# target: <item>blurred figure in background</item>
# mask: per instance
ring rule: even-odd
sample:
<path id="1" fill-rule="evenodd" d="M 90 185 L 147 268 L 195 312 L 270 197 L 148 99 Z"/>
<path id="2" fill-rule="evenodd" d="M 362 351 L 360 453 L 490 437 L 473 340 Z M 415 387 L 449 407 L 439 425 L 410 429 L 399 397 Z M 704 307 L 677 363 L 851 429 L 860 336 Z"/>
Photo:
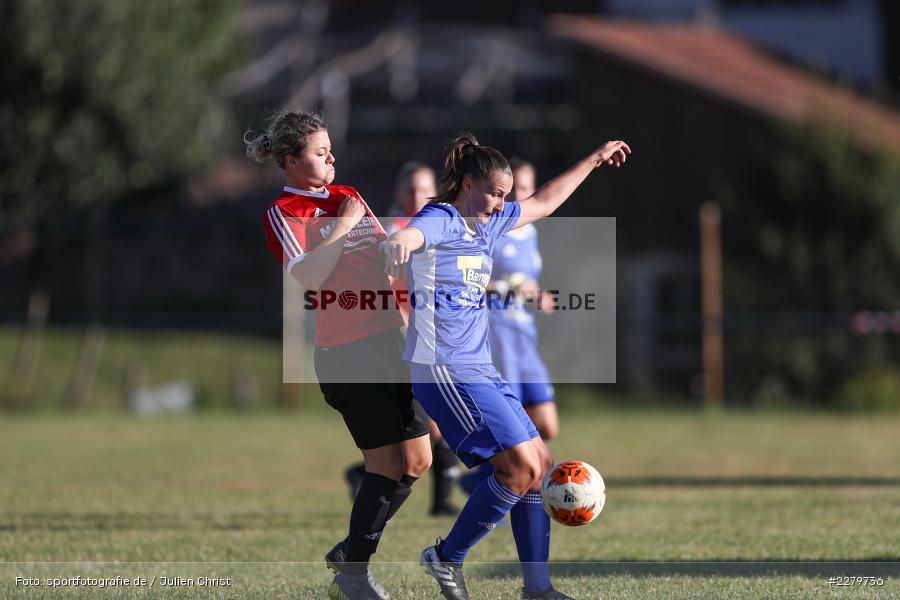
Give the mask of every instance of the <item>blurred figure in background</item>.
<path id="1" fill-rule="evenodd" d="M 389 234 L 404 228 L 412 217 L 422 209 L 436 194 L 436 181 L 434 171 L 425 163 L 417 161 L 408 161 L 401 168 L 397 176 L 394 194 L 394 202 L 389 212 L 389 220 L 387 228 Z M 449 501 L 453 486 L 460 473 L 456 456 L 443 439 L 439 429 L 433 420 L 429 419 L 429 428 L 432 444 L 432 469 L 433 493 L 430 511 L 431 516 L 456 515 L 459 510 Z M 348 468 L 344 474 L 351 488 L 351 495 L 354 496 L 365 473 L 364 465 L 360 463 Z M 411 306 L 408 302 L 397 302 L 405 320 L 408 321 Z M 395 290 L 406 290 L 406 281 L 402 275 L 392 281 Z"/>
<path id="2" fill-rule="evenodd" d="M 558 435 L 559 427 L 554 390 L 549 373 L 538 351 L 538 340 L 534 314 L 526 305 L 526 299 L 532 299 L 533 306 L 552 314 L 552 300 L 547 292 L 540 289 L 538 282 L 542 268 L 542 260 L 538 245 L 537 231 L 533 223 L 512 231 L 499 238 L 492 254 L 493 264 L 491 288 L 504 299 L 510 294 L 511 301 L 504 310 L 489 310 L 491 354 L 494 365 L 516 394 L 543 439 L 550 440 Z M 536 191 L 536 171 L 531 163 L 514 156 L 509 161 L 513 176 L 513 185 L 509 200 L 516 201 L 530 197 Z M 460 477 L 460 485 L 470 494 L 481 482 L 492 474 L 495 468 L 488 462 Z"/>

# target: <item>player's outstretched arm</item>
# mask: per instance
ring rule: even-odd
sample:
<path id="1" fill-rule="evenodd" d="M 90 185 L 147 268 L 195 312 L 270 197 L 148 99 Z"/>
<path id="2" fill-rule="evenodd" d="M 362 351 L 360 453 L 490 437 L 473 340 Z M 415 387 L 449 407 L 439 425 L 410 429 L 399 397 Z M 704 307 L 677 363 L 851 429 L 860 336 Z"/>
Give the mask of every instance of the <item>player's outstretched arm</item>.
<path id="1" fill-rule="evenodd" d="M 518 228 L 548 216 L 554 212 L 577 188 L 595 168 L 606 164 L 620 167 L 631 153 L 630 147 L 623 141 L 609 141 L 566 171 L 542 186 L 530 197 L 519 201 L 521 210 L 519 218 L 514 228 Z"/>
<path id="2" fill-rule="evenodd" d="M 402 266 L 409 261 L 411 254 L 423 246 L 425 242 L 425 236 L 421 230 L 414 226 L 412 227 L 407 227 L 392 234 L 385 243 L 383 248 L 385 255 L 385 272 L 391 276 L 396 278 L 401 274 Z"/>

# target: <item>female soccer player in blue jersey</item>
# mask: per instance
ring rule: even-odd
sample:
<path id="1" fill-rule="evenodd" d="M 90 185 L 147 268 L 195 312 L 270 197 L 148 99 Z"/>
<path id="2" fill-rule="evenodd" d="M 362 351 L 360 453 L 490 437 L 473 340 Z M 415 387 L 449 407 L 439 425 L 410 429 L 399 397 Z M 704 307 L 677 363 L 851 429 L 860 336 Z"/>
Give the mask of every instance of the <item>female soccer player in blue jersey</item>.
<path id="1" fill-rule="evenodd" d="M 550 522 L 541 505 L 539 486 L 546 471 L 553 465 L 553 458 L 518 399 L 491 363 L 485 295 L 491 272 L 493 246 L 501 235 L 552 214 L 594 169 L 604 164 L 620 166 L 632 151 L 624 141 L 610 141 L 528 197 L 517 202 L 504 202 L 512 186 L 511 166 L 498 150 L 480 145 L 472 134 L 462 134 L 454 140 L 447 156 L 436 199 L 417 214 L 406 228 L 391 235 L 384 246 L 387 272 L 396 276 L 404 264 L 413 307 L 403 359 L 409 361 L 415 394 L 461 460 L 470 468 L 489 460 L 495 469 L 473 492 L 447 537 L 422 551 L 422 565 L 439 583 L 443 596 L 451 600 L 469 600 L 461 566 L 469 550 L 509 512 L 524 579 L 523 598 L 571 598 L 552 588 L 548 571 Z"/>
<path id="2" fill-rule="evenodd" d="M 552 314 L 552 303 L 546 291 L 540 289 L 538 282 L 542 268 L 542 260 L 538 245 L 538 233 L 533 223 L 506 233 L 496 243 L 492 256 L 491 289 L 505 299 L 509 293 L 511 300 L 489 311 L 489 337 L 493 364 L 521 402 L 542 438 L 547 441 L 557 437 L 559 424 L 555 401 L 555 391 L 547 368 L 538 350 L 538 335 L 533 312 L 527 309 L 526 300 L 536 300 L 535 306 Z M 509 196 L 512 201 L 531 197 L 536 189 L 536 174 L 534 165 L 520 158 L 514 157 L 509 159 L 514 184 Z M 485 462 L 460 478 L 460 486 L 471 495 L 476 486 L 495 471 L 489 461 Z"/>

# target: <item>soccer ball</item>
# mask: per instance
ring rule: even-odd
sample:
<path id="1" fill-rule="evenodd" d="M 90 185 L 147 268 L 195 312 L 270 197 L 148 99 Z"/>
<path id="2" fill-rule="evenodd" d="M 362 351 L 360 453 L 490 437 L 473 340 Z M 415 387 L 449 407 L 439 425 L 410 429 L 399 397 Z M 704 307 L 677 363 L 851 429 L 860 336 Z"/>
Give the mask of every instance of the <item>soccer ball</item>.
<path id="1" fill-rule="evenodd" d="M 587 524 L 597 518 L 605 503 L 606 493 L 604 481 L 598 471 L 583 461 L 569 461 L 558 464 L 552 468 L 542 483 L 541 494 L 544 510 L 556 521 L 567 526 L 579 526 Z"/>

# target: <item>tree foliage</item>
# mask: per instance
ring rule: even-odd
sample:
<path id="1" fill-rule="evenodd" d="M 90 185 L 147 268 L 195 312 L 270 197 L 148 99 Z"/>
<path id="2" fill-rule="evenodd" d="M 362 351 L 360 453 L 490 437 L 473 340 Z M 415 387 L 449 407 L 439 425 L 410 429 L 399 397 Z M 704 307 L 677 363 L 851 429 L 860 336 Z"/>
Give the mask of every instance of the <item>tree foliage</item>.
<path id="1" fill-rule="evenodd" d="M 50 212 L 115 200 L 130 192 L 163 186 L 206 163 L 217 151 L 217 137 L 224 132 L 224 109 L 215 92 L 216 83 L 241 55 L 231 26 L 236 0 L 156 0 L 150 3 L 133 0 L 3 0 L 0 4 L 3 97 L 0 101 L 0 235 L 15 228 L 30 227 Z"/>
<path id="2" fill-rule="evenodd" d="M 802 393 L 817 399 L 835 399 L 834 393 L 848 376 L 872 366 L 897 360 L 897 343 L 885 337 L 857 338 L 851 333 L 850 316 L 858 310 L 892 310 L 900 308 L 900 182 L 900 156 L 886 146 L 863 148 L 847 129 L 823 120 L 813 125 L 783 132 L 779 150 L 759 158 L 765 168 L 752 179 L 733 186 L 726 198 L 726 251 L 736 258 L 728 275 L 728 309 L 734 314 L 755 314 L 753 332 L 744 327 L 731 338 L 736 376 L 752 386 L 773 376 L 783 380 L 785 393 Z"/>

